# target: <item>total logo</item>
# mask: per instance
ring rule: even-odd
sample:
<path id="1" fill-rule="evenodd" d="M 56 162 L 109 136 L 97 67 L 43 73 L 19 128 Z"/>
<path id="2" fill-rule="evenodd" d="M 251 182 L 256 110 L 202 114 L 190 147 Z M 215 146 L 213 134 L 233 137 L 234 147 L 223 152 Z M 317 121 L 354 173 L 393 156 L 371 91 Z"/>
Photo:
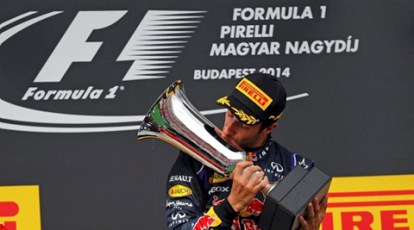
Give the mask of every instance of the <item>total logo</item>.
<path id="1" fill-rule="evenodd" d="M 43 66 L 39 66 L 37 75 L 33 73 L 33 86 L 28 87 L 21 96 L 20 101 L 55 101 L 110 100 L 115 99 L 121 92 L 126 90 L 122 83 L 141 80 L 166 78 L 170 70 L 201 21 L 207 11 L 171 10 L 148 10 L 136 27 L 130 38 L 118 53 L 115 63 L 131 63 L 126 72 L 121 75 L 121 83 L 104 88 L 94 85 L 88 85 L 82 88 L 62 88 L 61 82 L 65 79 L 68 71 L 78 63 L 93 63 L 95 58 L 106 42 L 104 38 L 100 41 L 90 39 L 96 31 L 105 31 L 111 26 L 115 25 L 128 14 L 128 10 L 107 10 L 105 11 L 78 11 Z M 90 115 L 52 112 L 25 107 L 0 98 L 0 128 L 20 131 L 65 133 L 78 132 L 101 132 L 131 130 L 136 130 L 138 121 L 142 120 L 144 116 L 127 116 Z M 65 15 L 63 11 L 56 11 L 40 14 L 35 11 L 30 11 L 11 18 L 0 23 L 0 50 L 5 47 L 19 35 L 24 36 L 28 28 L 40 28 L 45 21 L 59 19 L 59 16 Z M 49 88 L 52 83 L 57 88 Z"/>

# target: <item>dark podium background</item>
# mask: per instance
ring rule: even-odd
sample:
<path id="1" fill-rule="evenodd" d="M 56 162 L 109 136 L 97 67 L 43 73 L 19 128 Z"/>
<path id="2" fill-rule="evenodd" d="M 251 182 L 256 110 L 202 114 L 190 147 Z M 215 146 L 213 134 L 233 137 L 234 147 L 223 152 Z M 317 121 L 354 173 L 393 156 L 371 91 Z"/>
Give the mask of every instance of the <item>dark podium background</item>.
<path id="1" fill-rule="evenodd" d="M 21 1 L 0 2 L 0 185 L 39 185 L 40 191 L 42 229 L 164 229 L 164 192 L 167 173 L 178 152 L 167 144 L 154 140 L 136 141 L 136 125 L 159 94 L 174 80 L 183 79 L 189 100 L 201 111 L 214 111 L 206 117 L 221 127 L 223 114 L 216 111 L 215 99 L 226 94 L 237 81 L 236 77 L 227 75 L 238 69 L 243 72 L 247 69 L 274 71 L 285 85 L 289 96 L 308 95 L 289 101 L 279 127 L 274 134 L 275 138 L 286 147 L 315 160 L 322 170 L 333 176 L 351 176 L 405 174 L 413 174 L 414 125 L 412 93 L 414 70 L 414 2 L 409 0 L 329 1 L 160 1 Z M 142 39 L 135 43 L 141 51 L 158 51 L 151 54 L 122 55 L 124 48 L 133 53 L 128 44 L 135 31 L 146 26 L 148 30 L 139 30 L 138 37 L 152 29 L 166 32 L 167 28 L 157 27 L 148 21 L 160 16 L 148 15 L 155 11 L 185 11 L 193 18 L 169 19 L 164 21 L 184 21 L 192 27 L 168 30 L 166 35 L 173 36 L 172 31 L 181 30 L 179 41 L 168 48 L 146 43 Z M 42 97 L 42 91 L 88 89 L 104 90 L 98 98 L 55 100 Z M 296 9 L 296 15 L 286 19 L 271 18 L 260 20 L 250 19 L 252 9 Z M 245 34 L 241 38 L 221 32 L 228 28 L 265 28 L 273 28 L 272 33 Z M 52 55 L 63 38 L 78 45 Z M 57 13 L 23 28 L 19 24 L 51 12 Z M 47 64 L 57 71 L 41 80 L 38 73 Z M 286 51 L 286 46 L 297 42 L 303 46 L 294 53 Z M 67 66 L 53 64 L 53 60 L 63 60 L 74 50 Z M 242 49 L 253 45 L 263 46 L 261 52 Z M 126 77 L 131 65 L 136 70 L 135 79 Z M 97 23 L 107 23 L 99 27 L 93 20 L 81 19 L 80 15 L 97 18 Z M 344 49 L 327 49 L 330 43 L 339 45 L 346 44 Z M 145 74 L 157 65 L 163 73 Z M 89 32 L 67 29 L 75 25 L 86 28 Z M 279 43 L 279 52 L 264 49 Z M 102 42 L 94 51 L 90 46 L 92 42 Z M 215 71 L 221 72 L 222 79 L 213 79 Z M 33 11 L 25 18 L 9 20 Z M 111 88 L 114 94 L 112 98 L 105 98 Z M 244 12 L 244 17 L 239 17 L 237 8 Z M 20 28 L 19 32 L 11 34 L 13 28 Z M 138 78 L 144 75 L 161 78 Z M 224 50 L 212 52 L 215 46 Z M 204 79 L 197 79 L 204 70 Z M 160 59 L 168 62 L 155 64 Z"/>

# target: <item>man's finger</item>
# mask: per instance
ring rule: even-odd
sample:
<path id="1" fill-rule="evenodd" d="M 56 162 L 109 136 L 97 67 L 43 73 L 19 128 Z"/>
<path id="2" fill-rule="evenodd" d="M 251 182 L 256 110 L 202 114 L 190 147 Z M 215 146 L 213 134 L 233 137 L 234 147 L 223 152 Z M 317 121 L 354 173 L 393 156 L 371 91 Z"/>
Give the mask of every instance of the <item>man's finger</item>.
<path id="1" fill-rule="evenodd" d="M 262 171 L 262 169 L 258 166 L 250 165 L 243 169 L 242 173 L 242 177 L 243 176 L 247 178 L 252 178 L 253 174 L 258 174 L 256 173 Z"/>
<path id="2" fill-rule="evenodd" d="M 307 230 L 309 229 L 308 224 L 304 217 L 303 216 L 299 216 L 299 221 L 301 225 L 301 226 L 300 230 Z"/>
<path id="3" fill-rule="evenodd" d="M 317 213 L 321 212 L 320 211 L 320 208 L 319 201 L 317 197 L 316 196 L 313 200 L 314 211 Z"/>
<path id="4" fill-rule="evenodd" d="M 326 212 L 326 211 L 328 204 L 328 195 L 325 195 L 325 196 L 322 201 L 320 205 L 321 207 L 321 211 Z"/>
<path id="5" fill-rule="evenodd" d="M 307 207 L 307 219 L 312 219 L 315 215 L 313 205 L 312 203 L 309 203 Z"/>
<path id="6" fill-rule="evenodd" d="M 242 175 L 244 170 L 249 167 L 253 165 L 254 164 L 250 161 L 241 161 L 243 162 L 238 162 L 235 167 L 234 171 L 232 172 L 232 176 L 237 175 Z"/>

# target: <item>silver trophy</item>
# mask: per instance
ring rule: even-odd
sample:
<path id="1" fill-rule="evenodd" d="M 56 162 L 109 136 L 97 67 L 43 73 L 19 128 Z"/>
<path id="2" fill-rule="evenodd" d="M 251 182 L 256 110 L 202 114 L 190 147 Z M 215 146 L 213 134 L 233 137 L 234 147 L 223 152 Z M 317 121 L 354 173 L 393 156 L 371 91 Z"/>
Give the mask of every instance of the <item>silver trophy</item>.
<path id="1" fill-rule="evenodd" d="M 188 154 L 208 167 L 223 175 L 228 176 L 234 168 L 235 164 L 246 159 L 246 153 L 233 142 L 229 139 L 224 139 L 221 134 L 221 131 L 198 111 L 189 101 L 185 94 L 182 82 L 179 79 L 168 87 L 155 102 L 139 127 L 137 135 L 138 139 L 151 138 L 161 139 Z"/>
<path id="2" fill-rule="evenodd" d="M 138 139 L 153 138 L 159 139 L 168 143 L 188 154 L 206 166 L 223 175 L 228 177 L 238 162 L 246 160 L 246 152 L 239 147 L 234 141 L 221 135 L 221 131 L 198 111 L 189 101 L 185 94 L 182 82 L 179 80 L 169 86 L 154 103 L 142 122 L 140 123 L 137 136 Z M 293 169 L 280 183 L 269 183 L 262 191 L 266 196 L 266 201 L 259 222 L 259 226 L 264 230 L 278 230 L 296 229 L 299 225 L 298 216 L 304 214 L 307 205 L 316 195 L 320 201 L 328 191 L 331 179 L 332 178 L 315 167 L 308 171 L 299 166 Z"/>

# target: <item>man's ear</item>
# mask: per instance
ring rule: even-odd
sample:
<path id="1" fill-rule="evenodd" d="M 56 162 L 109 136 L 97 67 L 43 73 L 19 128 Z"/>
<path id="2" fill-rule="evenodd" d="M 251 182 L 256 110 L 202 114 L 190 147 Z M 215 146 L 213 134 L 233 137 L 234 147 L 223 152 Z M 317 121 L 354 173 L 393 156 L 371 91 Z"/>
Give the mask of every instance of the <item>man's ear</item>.
<path id="1" fill-rule="evenodd" d="M 270 134 L 272 130 L 278 127 L 278 123 L 276 122 L 274 123 L 273 123 L 270 125 L 266 127 L 265 128 L 264 130 L 266 134 Z"/>

